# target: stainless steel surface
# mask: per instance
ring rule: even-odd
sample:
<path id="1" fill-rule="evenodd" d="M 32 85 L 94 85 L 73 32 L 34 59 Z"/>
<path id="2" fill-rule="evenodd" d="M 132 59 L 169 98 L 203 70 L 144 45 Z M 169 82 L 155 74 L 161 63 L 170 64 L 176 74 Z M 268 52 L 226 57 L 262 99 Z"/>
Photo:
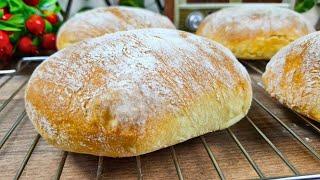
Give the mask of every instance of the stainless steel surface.
<path id="1" fill-rule="evenodd" d="M 11 74 L 15 73 L 17 71 L 14 69 L 10 69 L 8 70 L 0 70 L 0 75 Z"/>
<path id="2" fill-rule="evenodd" d="M 187 17 L 185 24 L 188 29 L 188 30 L 193 32 L 197 30 L 201 22 L 204 18 L 204 15 L 199 11 L 193 11 L 195 12 L 191 12 Z"/>

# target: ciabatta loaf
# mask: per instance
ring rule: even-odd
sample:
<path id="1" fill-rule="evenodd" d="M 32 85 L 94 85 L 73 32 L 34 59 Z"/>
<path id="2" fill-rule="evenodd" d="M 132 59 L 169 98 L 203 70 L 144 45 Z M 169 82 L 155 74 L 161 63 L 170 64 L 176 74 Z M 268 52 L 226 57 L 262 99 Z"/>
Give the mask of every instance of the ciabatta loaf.
<path id="1" fill-rule="evenodd" d="M 207 37 L 216 41 L 228 47 L 238 58 L 252 60 L 269 59 L 280 49 L 296 39 L 316 30 L 303 18 L 303 16 L 293 11 L 288 9 L 263 5 L 245 5 L 245 6 L 223 9 L 206 17 L 199 27 L 196 33 L 199 35 Z"/>
<path id="2" fill-rule="evenodd" d="M 290 108 L 307 116 L 317 121 L 320 121 L 320 32 L 316 32 L 303 37 L 295 41 L 291 44 L 284 48 L 275 55 L 268 64 L 262 78 L 264 83 L 265 88 L 271 95 Z"/>
<path id="3" fill-rule="evenodd" d="M 252 92 L 250 81 L 247 71 L 236 59 L 229 50 L 217 43 L 195 35 L 181 31 L 165 29 L 142 29 L 115 33 L 85 41 L 60 51 L 51 56 L 35 70 L 27 86 L 25 98 L 27 114 L 38 131 L 49 143 L 68 151 L 115 157 L 123 157 L 143 154 L 185 141 L 191 138 L 213 131 L 226 128 L 237 122 L 246 115 L 251 104 Z"/>
<path id="4" fill-rule="evenodd" d="M 175 29 L 175 27 L 171 21 L 166 17 L 148 10 L 143 9 L 139 8 L 130 7 L 114 6 L 109 7 L 102 7 L 87 11 L 79 13 L 74 16 L 64 23 L 59 30 L 57 37 L 57 48 L 62 49 L 68 46 L 83 40 L 100 36 L 109 33 L 113 33 L 119 31 L 148 28 L 166 28 Z"/>

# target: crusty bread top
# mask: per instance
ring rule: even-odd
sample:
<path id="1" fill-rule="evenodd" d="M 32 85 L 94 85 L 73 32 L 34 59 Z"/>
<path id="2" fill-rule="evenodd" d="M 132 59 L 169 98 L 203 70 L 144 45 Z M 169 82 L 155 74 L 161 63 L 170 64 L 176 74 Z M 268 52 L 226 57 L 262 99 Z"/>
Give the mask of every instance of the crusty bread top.
<path id="1" fill-rule="evenodd" d="M 56 125 L 62 122 L 72 125 L 89 123 L 97 117 L 104 116 L 105 121 L 109 121 L 111 115 L 116 121 L 105 122 L 102 126 L 111 128 L 116 126 L 131 127 L 138 127 L 139 131 L 143 131 L 144 125 L 148 119 L 158 119 L 167 114 L 172 114 L 186 107 L 198 98 L 209 92 L 216 91 L 222 104 L 225 96 L 232 92 L 251 93 L 251 88 L 249 75 L 245 69 L 228 49 L 214 42 L 192 34 L 176 30 L 162 29 L 143 29 L 119 32 L 83 41 L 60 51 L 51 56 L 36 69 L 32 75 L 26 90 L 26 105 L 30 119 L 40 119 L 40 127 L 46 129 L 47 133 L 63 127 L 51 128 L 52 124 Z"/>
<path id="2" fill-rule="evenodd" d="M 114 32 L 127 30 L 147 28 L 175 28 L 172 22 L 166 17 L 148 10 L 138 8 L 130 7 L 114 6 L 109 7 L 102 7 L 87 11 L 79 13 L 65 22 L 59 30 L 57 37 L 57 46 L 59 50 L 67 46 L 85 39 L 91 38 Z"/>
<path id="3" fill-rule="evenodd" d="M 201 24 L 197 32 L 197 34 L 203 35 L 207 37 L 211 37 L 220 38 L 229 41 L 239 41 L 244 40 L 253 39 L 257 37 L 265 37 L 282 35 L 285 36 L 301 36 L 309 33 L 315 31 L 313 27 L 303 18 L 303 16 L 291 10 L 283 8 L 267 6 L 263 5 L 246 5 L 239 7 L 235 7 L 223 9 L 206 17 L 204 21 Z"/>
<path id="4" fill-rule="evenodd" d="M 263 75 L 263 79 L 266 90 L 272 95 L 288 106 L 316 120 L 320 121 L 320 32 L 314 32 L 295 41 L 278 52 L 267 65 L 265 73 Z"/>

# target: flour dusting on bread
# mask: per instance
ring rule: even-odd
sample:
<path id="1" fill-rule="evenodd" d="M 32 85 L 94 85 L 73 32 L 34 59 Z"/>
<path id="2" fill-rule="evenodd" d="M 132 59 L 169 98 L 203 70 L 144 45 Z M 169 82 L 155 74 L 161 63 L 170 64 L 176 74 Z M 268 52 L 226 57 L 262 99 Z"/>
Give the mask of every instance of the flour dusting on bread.
<path id="1" fill-rule="evenodd" d="M 306 28 L 310 31 L 314 31 L 314 29 L 310 23 L 300 14 L 291 10 L 285 8 L 281 8 L 272 6 L 258 5 L 245 5 L 240 8 L 236 7 L 223 9 L 219 11 L 208 16 L 206 20 L 210 22 L 213 27 L 219 26 L 223 26 L 226 24 L 234 26 L 225 26 L 227 32 L 229 31 L 236 32 L 234 31 L 240 32 L 244 30 L 254 32 L 261 30 L 266 31 L 275 32 L 285 27 L 291 27 L 295 23 L 302 25 L 290 30 L 292 34 L 295 31 L 302 32 Z"/>
<path id="2" fill-rule="evenodd" d="M 151 28 L 168 28 L 173 29 L 175 28 L 171 21 L 166 17 L 156 13 L 144 9 L 131 7 L 113 6 L 109 7 L 102 7 L 87 11 L 79 13 L 74 16 L 64 23 L 59 30 L 57 37 L 57 45 L 59 50 L 65 47 L 85 39 L 97 37 L 108 33 L 112 33 L 116 32 L 136 29 Z"/>
<path id="3" fill-rule="evenodd" d="M 316 31 L 303 16 L 289 9 L 269 6 L 265 5 L 243 5 L 245 6 L 228 8 L 215 12 L 205 18 L 200 24 L 196 34 L 207 37 L 220 43 L 231 50 L 239 59 L 254 60 L 269 60 L 275 53 L 288 44 L 298 38 L 307 34 Z"/>
<path id="4" fill-rule="evenodd" d="M 320 99 L 320 32 L 315 32 L 299 39 L 281 50 L 273 57 L 266 67 L 266 71 L 263 76 L 264 83 L 267 91 L 274 97 L 280 100 L 279 101 L 296 110 L 314 119 L 320 118 L 320 105 L 319 107 Z"/>
<path id="5" fill-rule="evenodd" d="M 38 120 L 43 116 L 58 133 L 50 141 L 69 150 L 80 151 L 74 147 L 80 148 L 87 147 L 86 152 L 94 152 L 92 148 L 102 153 L 115 152 L 109 156 L 126 156 L 139 153 L 139 143 L 152 143 L 148 151 L 166 147 L 167 143 L 180 142 L 203 133 L 227 127 L 241 119 L 248 110 L 252 95 L 249 76 L 245 69 L 236 59 L 228 49 L 215 42 L 181 31 L 165 29 L 143 29 L 119 32 L 84 41 L 62 50 L 51 56 L 34 71 L 26 90 L 26 102 L 35 114 L 31 120 L 40 123 L 40 129 L 49 134 L 48 125 Z M 161 133 L 162 126 L 169 126 L 165 134 L 152 136 L 149 140 L 141 142 L 141 138 L 147 138 L 148 133 Z M 179 128 L 172 129 L 166 121 L 170 122 L 174 126 L 179 124 Z M 236 101 L 237 107 L 229 101 Z M 63 145 L 63 141 L 67 141 L 68 145 Z M 211 125 L 205 126 L 205 122 Z M 166 137 L 169 133 L 171 137 Z"/>
<path id="6" fill-rule="evenodd" d="M 152 31 L 148 30 L 132 31 L 128 33 L 121 32 L 94 39 L 75 45 L 67 50 L 63 50 L 50 57 L 33 75 L 42 80 L 66 87 L 66 93 L 61 94 L 67 94 L 68 89 L 75 93 L 81 93 L 83 96 L 76 101 L 80 101 L 74 104 L 74 108 L 78 108 L 80 103 L 87 103 L 87 101 L 93 100 L 95 96 L 102 96 L 102 94 L 109 94 L 104 91 L 112 91 L 117 92 L 121 102 L 114 111 L 119 113 L 119 116 L 115 118 L 120 121 L 129 121 L 133 123 L 143 124 L 148 117 L 144 117 L 142 111 L 149 111 L 155 113 L 163 112 L 162 108 L 164 103 L 172 109 L 176 109 L 176 105 L 172 105 L 168 101 L 175 102 L 176 97 L 175 93 L 179 88 L 184 87 L 197 93 L 201 93 L 206 89 L 211 89 L 213 85 L 198 82 L 197 78 L 203 76 L 209 76 L 215 79 L 229 88 L 234 88 L 238 82 L 222 64 L 226 55 L 233 60 L 229 62 L 233 67 L 239 71 L 239 75 L 243 76 L 248 79 L 246 71 L 235 59 L 231 52 L 217 43 L 206 41 L 201 38 L 196 38 L 186 33 L 161 29 L 153 29 Z M 217 63 L 204 58 L 195 60 L 193 59 L 200 53 L 205 53 L 209 57 L 216 56 Z M 98 76 L 100 83 L 106 86 L 98 87 L 90 82 L 90 76 Z M 173 81 L 165 76 L 173 76 L 176 84 L 172 87 Z M 193 72 L 190 68 L 197 65 L 199 71 Z M 68 56 L 65 56 L 65 51 L 75 51 Z M 98 70 L 101 71 L 101 78 L 99 73 L 94 72 Z M 177 76 L 173 74 L 185 74 L 182 76 Z M 90 53 L 83 53 L 90 49 Z M 153 102 L 150 107 L 148 101 Z M 181 33 L 186 36 L 183 39 Z M 184 54 L 185 50 L 190 54 Z M 182 57 L 186 61 L 181 61 Z M 127 41 L 130 37 L 131 41 Z M 130 98 L 126 96 L 130 94 Z"/>

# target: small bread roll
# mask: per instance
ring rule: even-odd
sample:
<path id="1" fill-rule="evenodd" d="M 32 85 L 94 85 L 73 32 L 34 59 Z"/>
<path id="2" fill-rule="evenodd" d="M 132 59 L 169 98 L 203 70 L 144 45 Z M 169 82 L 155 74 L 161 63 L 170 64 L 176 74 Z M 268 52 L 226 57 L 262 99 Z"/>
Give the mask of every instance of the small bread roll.
<path id="1" fill-rule="evenodd" d="M 311 32 L 315 31 L 313 27 L 308 24 L 301 15 L 291 10 L 282 8 L 266 6 L 267 5 L 245 5 L 245 6 L 223 9 L 206 17 L 197 30 L 196 34 L 212 39 L 222 44 L 230 49 L 238 58 L 252 60 L 260 60 L 269 59 L 280 49 L 288 44 L 292 41 Z"/>
<path id="2" fill-rule="evenodd" d="M 247 71 L 236 59 L 228 49 L 214 42 L 186 32 L 166 29 L 142 29 L 115 33 L 84 41 L 75 45 L 64 49 L 51 56 L 35 70 L 27 86 L 25 95 L 26 109 L 29 117 L 38 131 L 49 143 L 68 151 L 115 157 L 135 156 L 153 151 L 182 142 L 194 137 L 213 131 L 226 128 L 237 122 L 246 115 L 251 104 L 252 92 L 250 81 Z"/>
<path id="3" fill-rule="evenodd" d="M 297 40 L 281 50 L 274 56 L 268 64 L 262 78 L 264 83 L 265 88 L 271 95 L 290 108 L 317 121 L 320 121 L 320 32 L 315 32 Z"/>
<path id="4" fill-rule="evenodd" d="M 70 45 L 86 39 L 91 38 L 97 37 L 109 33 L 113 33 L 118 31 L 122 31 L 135 29 L 152 28 L 166 28 L 175 29 L 175 27 L 171 21 L 166 17 L 148 10 L 143 9 L 139 8 L 116 6 L 109 7 L 102 7 L 87 11 L 79 13 L 74 16 L 64 23 L 59 30 L 57 37 L 57 47 L 59 50 L 64 48 Z"/>

